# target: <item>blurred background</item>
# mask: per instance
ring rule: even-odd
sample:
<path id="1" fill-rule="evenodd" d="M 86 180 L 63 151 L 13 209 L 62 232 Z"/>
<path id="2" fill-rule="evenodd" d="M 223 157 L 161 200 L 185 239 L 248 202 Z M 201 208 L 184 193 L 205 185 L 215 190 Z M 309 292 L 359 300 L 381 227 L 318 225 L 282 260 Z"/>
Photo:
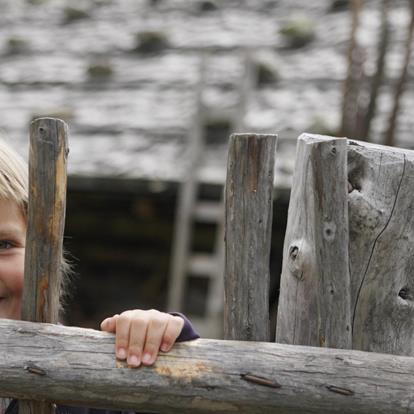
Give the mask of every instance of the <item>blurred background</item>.
<path id="1" fill-rule="evenodd" d="M 279 137 L 276 167 L 272 258 L 271 306 L 276 310 L 280 267 L 296 140 L 302 132 L 336 135 L 410 148 L 414 147 L 412 106 L 414 100 L 411 49 L 414 25 L 412 0 L 271 0 L 0 0 L 0 134 L 27 159 L 29 122 L 38 116 L 51 116 L 63 119 L 70 125 L 69 187 L 66 233 L 66 242 L 77 276 L 68 309 L 68 323 L 95 328 L 105 316 L 133 307 L 181 310 L 190 316 L 204 336 L 221 337 L 223 207 L 221 201 L 225 176 L 228 137 L 231 132 L 277 133 Z"/>

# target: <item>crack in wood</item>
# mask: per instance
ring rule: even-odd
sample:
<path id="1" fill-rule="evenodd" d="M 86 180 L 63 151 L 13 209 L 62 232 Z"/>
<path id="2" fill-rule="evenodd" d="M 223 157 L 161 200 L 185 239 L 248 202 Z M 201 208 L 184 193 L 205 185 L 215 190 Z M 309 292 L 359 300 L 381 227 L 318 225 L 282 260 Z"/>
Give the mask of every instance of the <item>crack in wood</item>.
<path id="1" fill-rule="evenodd" d="M 352 336 L 354 332 L 356 312 L 360 296 L 365 279 L 369 269 L 376 245 L 379 239 L 385 231 L 390 223 L 394 213 L 401 187 L 403 179 L 405 174 L 406 164 L 406 156 L 407 155 L 403 154 L 403 168 L 400 180 L 398 185 L 397 190 L 394 201 L 391 211 L 390 215 L 385 225 L 375 239 L 373 244 L 368 262 L 358 290 L 353 311 L 352 320 Z"/>

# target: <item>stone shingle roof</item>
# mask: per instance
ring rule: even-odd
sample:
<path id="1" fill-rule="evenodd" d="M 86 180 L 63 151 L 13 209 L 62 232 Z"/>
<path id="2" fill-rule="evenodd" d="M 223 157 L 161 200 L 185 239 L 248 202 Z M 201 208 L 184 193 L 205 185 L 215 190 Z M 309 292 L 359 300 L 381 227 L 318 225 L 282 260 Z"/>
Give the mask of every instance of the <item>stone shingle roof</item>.
<path id="1" fill-rule="evenodd" d="M 87 3 L 61 0 L 0 0 L 0 130 L 24 154 L 27 150 L 27 132 L 30 119 L 35 115 L 54 113 L 67 119 L 71 130 L 70 174 L 89 177 L 120 177 L 180 180 L 189 169 L 189 133 L 195 109 L 195 93 L 202 53 L 207 53 L 206 86 L 202 98 L 210 118 L 233 118 L 239 99 L 238 87 L 244 74 L 244 49 L 251 48 L 253 60 L 263 63 L 275 73 L 277 83 L 253 89 L 248 99 L 244 123 L 245 131 L 277 132 L 280 137 L 277 167 L 277 184 L 282 187 L 288 186 L 293 166 L 295 139 L 300 133 L 322 122 L 328 129 L 337 128 L 340 119 L 341 87 L 346 71 L 345 53 L 349 32 L 349 13 L 329 11 L 331 0 L 316 0 L 306 3 L 301 0 L 225 0 L 209 2 L 178 0 L 96 0 Z M 279 30 L 292 15 L 307 15 L 315 23 L 315 40 L 303 48 L 289 49 Z M 393 47 L 387 73 L 389 83 L 397 76 L 401 58 L 401 49 L 409 16 L 404 1 L 396 1 L 392 9 L 393 32 Z M 223 181 L 226 155 L 225 143 L 216 143 L 207 147 L 201 174 L 206 181 Z M 370 1 L 363 15 L 364 27 L 361 35 L 367 47 L 369 65 L 373 65 L 379 22 L 378 2 Z M 414 97 L 410 82 L 404 97 L 399 130 L 400 145 L 410 146 L 414 120 L 410 113 Z M 158 54 L 150 55 L 137 52 L 137 33 L 147 31 L 161 33 L 166 44 Z M 385 115 L 389 105 L 389 94 L 385 85 L 380 101 L 380 114 L 374 125 L 373 139 L 379 139 L 385 124 Z M 106 66 L 110 73 L 99 79 L 90 77 L 90 65 Z M 83 9 L 87 17 L 68 22 L 68 7 Z M 200 11 L 203 6 L 211 11 Z"/>

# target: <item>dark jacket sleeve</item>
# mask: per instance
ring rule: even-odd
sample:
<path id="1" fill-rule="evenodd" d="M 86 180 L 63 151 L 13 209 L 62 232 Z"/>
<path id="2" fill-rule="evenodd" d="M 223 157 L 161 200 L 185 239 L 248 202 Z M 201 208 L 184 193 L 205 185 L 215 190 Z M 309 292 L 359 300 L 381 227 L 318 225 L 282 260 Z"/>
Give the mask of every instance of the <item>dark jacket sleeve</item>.
<path id="1" fill-rule="evenodd" d="M 169 312 L 171 315 L 178 316 L 184 319 L 184 325 L 181 332 L 176 341 L 176 342 L 180 342 L 197 339 L 201 336 L 197 333 L 189 319 L 184 315 L 178 312 Z"/>

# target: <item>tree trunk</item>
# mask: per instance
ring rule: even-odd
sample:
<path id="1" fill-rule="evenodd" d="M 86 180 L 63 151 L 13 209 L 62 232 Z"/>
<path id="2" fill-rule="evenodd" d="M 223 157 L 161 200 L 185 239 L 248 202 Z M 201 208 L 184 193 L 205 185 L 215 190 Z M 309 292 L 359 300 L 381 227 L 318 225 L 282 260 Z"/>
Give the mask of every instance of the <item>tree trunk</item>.
<path id="1" fill-rule="evenodd" d="M 388 20 L 389 4 L 389 0 L 383 0 L 382 3 L 381 31 L 379 44 L 378 45 L 378 53 L 376 71 L 372 79 L 370 90 L 370 94 L 369 103 L 365 113 L 359 135 L 362 139 L 369 140 L 372 121 L 375 116 L 377 105 L 377 101 L 379 90 L 383 82 L 386 56 L 389 42 L 389 35 L 390 29 Z"/>
<path id="2" fill-rule="evenodd" d="M 352 0 L 352 21 L 350 41 L 348 52 L 348 71 L 344 86 L 342 110 L 341 136 L 355 137 L 359 100 L 359 95 L 361 87 L 361 80 L 363 76 L 363 71 L 364 55 L 362 50 L 357 41 L 357 34 L 360 22 L 360 16 L 363 0 Z"/>
<path id="3" fill-rule="evenodd" d="M 408 31 L 406 43 L 405 48 L 405 56 L 403 65 L 400 76 L 398 80 L 396 85 L 393 103 L 393 108 L 391 112 L 388 124 L 388 128 L 385 135 L 384 144 L 390 146 L 395 146 L 395 131 L 397 126 L 398 114 L 400 109 L 401 99 L 404 90 L 404 86 L 406 82 L 408 67 L 411 57 L 412 51 L 412 47 L 414 28 L 414 4 L 413 0 L 409 0 L 411 7 L 411 19 Z"/>

